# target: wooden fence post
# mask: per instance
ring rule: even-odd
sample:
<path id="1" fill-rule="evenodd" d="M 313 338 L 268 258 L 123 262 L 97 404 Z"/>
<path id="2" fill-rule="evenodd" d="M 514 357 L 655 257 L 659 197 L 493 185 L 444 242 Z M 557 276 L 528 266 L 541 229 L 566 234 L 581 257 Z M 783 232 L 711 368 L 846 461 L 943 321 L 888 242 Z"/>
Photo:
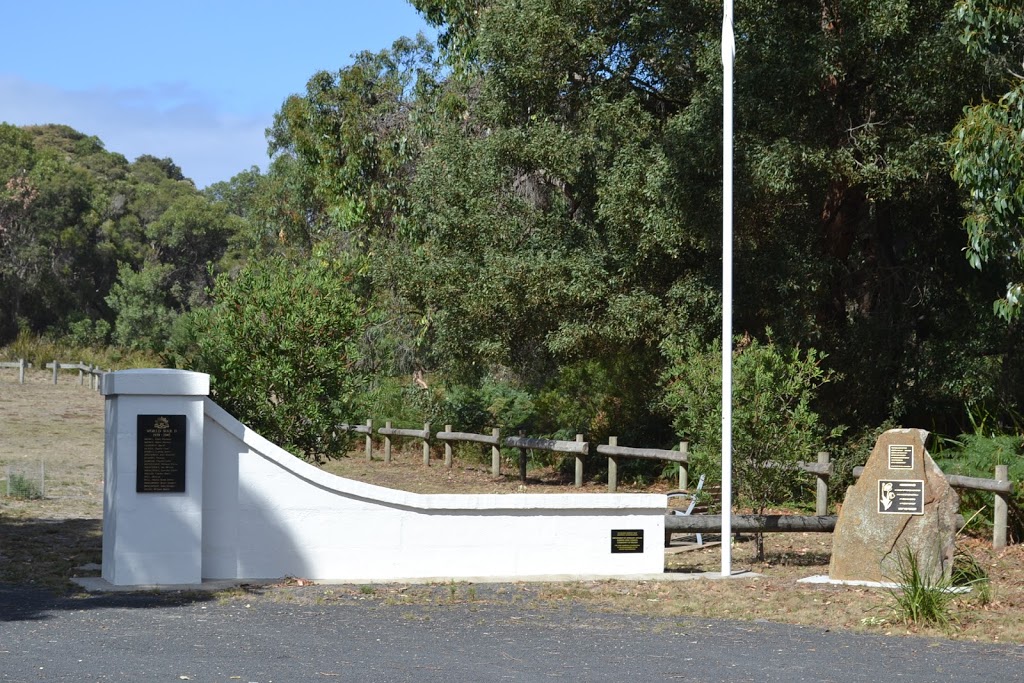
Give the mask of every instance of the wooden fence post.
<path id="1" fill-rule="evenodd" d="M 24 358 L 19 358 L 19 383 L 24 385 L 25 380 L 25 376 L 26 362 Z"/>
<path id="2" fill-rule="evenodd" d="M 80 386 L 84 386 L 84 380 L 85 374 L 83 369 L 84 365 L 84 362 L 80 360 L 78 365 L 79 365 L 78 371 L 79 373 Z"/>
<path id="3" fill-rule="evenodd" d="M 1008 502 L 1008 494 L 999 493 L 995 493 L 994 510 L 993 548 L 999 549 L 1005 547 L 1007 542 Z M 999 481 L 1007 481 L 1009 478 L 1007 465 L 997 465 L 995 469 L 995 479 Z"/>
<path id="4" fill-rule="evenodd" d="M 444 461 L 445 467 L 451 469 L 453 465 L 453 458 L 451 442 L 445 440 L 444 445 Z M 449 424 L 445 424 L 445 432 L 452 432 L 453 426 Z"/>
<path id="5" fill-rule="evenodd" d="M 520 447 L 519 460 L 519 466 L 520 480 L 524 485 L 527 480 L 527 449 L 524 447 Z M 525 431 L 520 430 L 519 434 L 520 438 L 525 437 Z"/>
<path id="6" fill-rule="evenodd" d="M 56 359 L 53 362 L 53 376 L 52 381 L 55 386 L 58 382 L 58 373 L 60 365 Z"/>
<path id="7" fill-rule="evenodd" d="M 827 515 L 828 503 L 828 479 L 827 475 L 821 474 L 817 474 L 816 485 L 816 516 L 823 516 Z M 817 463 L 827 465 L 830 460 L 830 454 L 827 452 L 817 452 Z"/>
<path id="8" fill-rule="evenodd" d="M 372 461 L 372 437 L 373 419 L 367 419 L 366 424 L 367 430 L 365 440 L 365 457 L 367 461 Z"/>
<path id="9" fill-rule="evenodd" d="M 584 466 L 582 454 L 577 454 L 575 460 L 575 487 L 578 488 L 582 487 L 583 481 L 583 474 Z M 584 434 L 576 434 L 576 443 L 582 443 L 584 439 Z"/>
<path id="10" fill-rule="evenodd" d="M 491 448 L 492 464 L 491 462 L 492 476 L 496 478 L 500 476 L 500 428 L 492 428 L 492 435 L 494 439 L 494 443 Z"/>
<path id="11" fill-rule="evenodd" d="M 689 468 L 688 457 L 688 441 L 681 441 L 680 443 L 679 450 L 681 454 L 687 457 L 687 461 L 679 463 L 679 489 L 686 490 L 688 486 L 688 472 Z"/>
<path id="12" fill-rule="evenodd" d="M 391 463 L 391 442 L 390 435 L 386 434 L 385 433 L 384 446 L 385 451 L 384 460 L 385 463 Z M 392 422 L 389 420 L 385 422 L 385 427 L 390 430 L 392 426 Z"/>
<path id="13" fill-rule="evenodd" d="M 424 466 L 430 466 L 430 448 L 429 437 L 430 423 L 424 423 L 424 432 L 426 436 L 423 440 L 423 462 Z"/>
<path id="14" fill-rule="evenodd" d="M 617 489 L 617 467 L 618 463 L 616 456 L 608 456 L 608 493 L 615 493 Z M 617 446 L 617 436 L 609 436 L 608 441 L 608 445 L 613 448 Z"/>

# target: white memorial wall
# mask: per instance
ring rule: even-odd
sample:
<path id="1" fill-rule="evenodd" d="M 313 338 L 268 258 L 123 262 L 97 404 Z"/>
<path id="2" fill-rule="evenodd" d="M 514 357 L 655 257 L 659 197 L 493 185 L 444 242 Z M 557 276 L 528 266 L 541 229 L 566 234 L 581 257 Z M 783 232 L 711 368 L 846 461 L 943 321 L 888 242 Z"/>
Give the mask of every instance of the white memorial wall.
<path id="1" fill-rule="evenodd" d="M 481 580 L 644 575 L 663 572 L 664 494 L 457 494 L 423 495 L 379 487 L 334 476 L 300 460 L 250 430 L 208 398 L 209 376 L 181 370 L 131 370 L 107 374 L 102 387 L 106 400 L 106 471 L 103 534 L 103 578 L 115 585 L 197 584 L 206 579 L 260 580 L 290 576 L 322 581 Z"/>

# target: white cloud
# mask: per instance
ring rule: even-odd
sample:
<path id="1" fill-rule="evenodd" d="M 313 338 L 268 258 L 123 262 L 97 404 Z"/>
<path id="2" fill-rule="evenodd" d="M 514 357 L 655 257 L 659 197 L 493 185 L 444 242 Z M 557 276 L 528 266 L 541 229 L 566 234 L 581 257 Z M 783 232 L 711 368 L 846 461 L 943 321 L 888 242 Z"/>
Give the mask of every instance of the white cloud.
<path id="1" fill-rule="evenodd" d="M 100 137 L 108 151 L 121 153 L 130 160 L 144 154 L 171 158 L 200 187 L 228 178 L 254 164 L 266 168 L 266 144 L 264 132 L 272 121 L 272 114 L 244 117 L 220 111 L 209 97 L 183 84 L 167 84 L 149 88 L 72 90 L 64 90 L 0 74 L 0 121 L 18 125 L 54 123 L 68 125 L 86 134 Z"/>

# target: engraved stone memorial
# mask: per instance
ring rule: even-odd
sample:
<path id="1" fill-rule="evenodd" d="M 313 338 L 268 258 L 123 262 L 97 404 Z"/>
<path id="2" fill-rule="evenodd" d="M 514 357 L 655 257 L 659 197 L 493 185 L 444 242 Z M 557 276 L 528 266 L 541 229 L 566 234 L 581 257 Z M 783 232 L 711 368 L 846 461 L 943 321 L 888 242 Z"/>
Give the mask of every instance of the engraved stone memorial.
<path id="1" fill-rule="evenodd" d="M 895 582 L 898 578 L 899 556 L 910 550 L 916 557 L 922 574 L 933 580 L 949 577 L 952 567 L 959 502 L 959 498 L 925 448 L 928 432 L 917 429 L 892 429 L 880 436 L 856 485 L 849 487 L 835 527 L 829 577 L 835 580 L 885 582 Z"/>

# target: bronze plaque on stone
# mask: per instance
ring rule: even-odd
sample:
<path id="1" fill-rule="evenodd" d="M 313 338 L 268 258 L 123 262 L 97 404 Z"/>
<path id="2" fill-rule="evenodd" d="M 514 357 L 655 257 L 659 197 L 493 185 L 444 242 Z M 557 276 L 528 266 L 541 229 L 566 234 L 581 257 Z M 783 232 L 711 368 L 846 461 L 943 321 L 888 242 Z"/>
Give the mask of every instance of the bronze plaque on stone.
<path id="1" fill-rule="evenodd" d="M 137 415 L 137 471 L 136 492 L 141 493 L 178 493 L 185 492 L 186 473 L 186 415 Z"/>
<path id="2" fill-rule="evenodd" d="M 644 530 L 641 529 L 637 530 L 611 530 L 611 553 L 642 553 L 644 541 Z"/>
<path id="3" fill-rule="evenodd" d="M 879 480 L 879 489 L 878 510 L 879 514 L 901 514 L 924 515 L 924 480 Z"/>
<path id="4" fill-rule="evenodd" d="M 914 445 L 890 444 L 888 448 L 889 469 L 905 469 L 910 470 L 914 469 Z"/>

